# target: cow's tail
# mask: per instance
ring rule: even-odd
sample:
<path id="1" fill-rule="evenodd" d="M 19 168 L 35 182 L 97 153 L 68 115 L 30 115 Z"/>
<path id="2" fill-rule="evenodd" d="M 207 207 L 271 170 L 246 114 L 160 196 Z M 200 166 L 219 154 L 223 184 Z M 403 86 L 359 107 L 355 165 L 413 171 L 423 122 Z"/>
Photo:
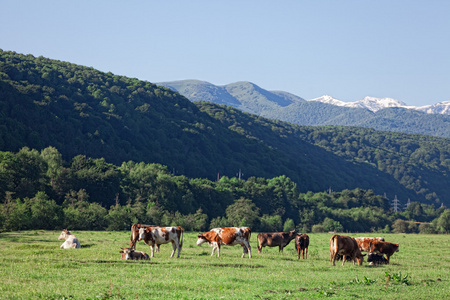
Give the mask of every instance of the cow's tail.
<path id="1" fill-rule="evenodd" d="M 181 231 L 181 239 L 179 244 L 180 246 L 180 250 L 182 248 L 183 244 L 183 231 L 184 231 L 182 227 L 181 226 L 179 227 Z"/>
<path id="2" fill-rule="evenodd" d="M 330 240 L 330 261 L 332 261 L 337 249 L 337 235 L 333 235 Z"/>
<path id="3" fill-rule="evenodd" d="M 136 247 L 136 242 L 135 231 L 137 227 L 137 224 L 133 224 L 131 227 L 130 245 L 130 249 L 131 248 L 135 249 Z"/>

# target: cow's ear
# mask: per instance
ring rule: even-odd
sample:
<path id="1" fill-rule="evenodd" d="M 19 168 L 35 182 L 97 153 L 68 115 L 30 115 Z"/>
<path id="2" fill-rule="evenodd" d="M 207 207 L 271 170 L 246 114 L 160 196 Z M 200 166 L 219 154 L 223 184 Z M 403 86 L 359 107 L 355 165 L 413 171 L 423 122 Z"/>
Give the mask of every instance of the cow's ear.
<path id="1" fill-rule="evenodd" d="M 118 253 L 124 253 L 124 251 L 122 250 Z"/>

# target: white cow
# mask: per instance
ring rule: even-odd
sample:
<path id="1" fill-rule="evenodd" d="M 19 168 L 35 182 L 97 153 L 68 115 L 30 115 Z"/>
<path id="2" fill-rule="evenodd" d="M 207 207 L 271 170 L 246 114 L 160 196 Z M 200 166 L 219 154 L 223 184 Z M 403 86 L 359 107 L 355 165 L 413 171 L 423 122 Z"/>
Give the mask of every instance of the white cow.
<path id="1" fill-rule="evenodd" d="M 65 242 L 59 247 L 62 248 L 66 249 L 75 248 L 81 248 L 81 246 L 78 240 L 75 235 L 72 235 L 68 230 L 64 229 L 58 238 L 58 240 L 65 240 Z"/>

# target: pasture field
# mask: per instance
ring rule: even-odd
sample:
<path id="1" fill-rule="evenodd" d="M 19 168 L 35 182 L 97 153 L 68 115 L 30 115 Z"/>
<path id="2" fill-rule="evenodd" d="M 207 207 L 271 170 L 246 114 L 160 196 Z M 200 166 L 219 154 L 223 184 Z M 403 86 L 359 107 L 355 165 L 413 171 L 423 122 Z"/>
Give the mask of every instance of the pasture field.
<path id="1" fill-rule="evenodd" d="M 448 299 L 450 292 L 450 235 L 427 235 L 383 234 L 387 241 L 400 243 L 400 251 L 391 256 L 391 264 L 374 267 L 365 262 L 361 267 L 347 262 L 343 267 L 340 261 L 334 268 L 329 261 L 329 240 L 332 234 L 310 234 L 310 243 L 308 259 L 298 261 L 292 241 L 281 254 L 277 248 L 263 248 L 263 254 L 258 254 L 256 247 L 256 233 L 252 234 L 251 242 L 253 259 L 241 258 L 242 250 L 240 246 L 223 246 L 220 258 L 210 256 L 212 249 L 206 244 L 196 246 L 196 233 L 185 233 L 181 258 L 170 258 L 171 245 L 161 245 L 161 252 L 149 261 L 120 261 L 120 248 L 129 246 L 129 232 L 115 232 L 73 231 L 82 245 L 81 249 L 59 249 L 62 242 L 57 240 L 60 232 L 54 231 L 21 231 L 0 233 L 0 299 L 311 299 L 322 298 L 351 299 L 355 298 L 374 299 Z M 150 248 L 141 241 L 136 249 L 150 253 Z M 380 234 L 349 234 L 353 236 L 380 236 Z"/>

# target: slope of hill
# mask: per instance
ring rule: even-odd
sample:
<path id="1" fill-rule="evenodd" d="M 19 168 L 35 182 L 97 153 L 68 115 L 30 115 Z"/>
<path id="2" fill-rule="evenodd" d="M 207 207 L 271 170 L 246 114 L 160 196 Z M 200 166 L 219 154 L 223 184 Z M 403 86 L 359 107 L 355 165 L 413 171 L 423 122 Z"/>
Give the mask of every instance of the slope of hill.
<path id="1" fill-rule="evenodd" d="M 449 206 L 449 140 L 424 136 L 378 132 L 369 129 L 330 127 L 305 127 L 267 119 L 227 107 L 204 102 L 194 104 L 179 94 L 150 83 L 102 72 L 89 68 L 45 58 L 0 51 L 0 150 L 17 152 L 23 146 L 39 149 L 54 145 L 67 161 L 79 153 L 95 158 L 103 157 L 109 162 L 117 164 L 130 160 L 164 164 L 175 173 L 193 177 L 214 179 L 218 175 L 234 176 L 240 168 L 247 178 L 251 176 L 270 178 L 284 174 L 297 182 L 301 192 L 360 188 L 373 190 L 379 194 L 387 193 L 391 198 L 395 194 L 404 199 L 436 204 L 444 203 Z M 282 92 L 274 96 L 265 94 L 268 104 L 276 100 L 279 106 L 306 103 Z M 239 84 L 226 90 L 231 95 L 241 94 Z M 253 95 L 264 95 L 265 91 L 253 88 Z"/>
<path id="2" fill-rule="evenodd" d="M 216 86 L 209 83 L 187 80 L 188 81 L 163 82 L 158 84 L 177 91 L 192 101 L 207 101 L 222 104 L 226 104 L 247 112 L 300 125 L 333 125 L 358 126 L 382 130 L 430 135 L 450 138 L 450 102 L 444 102 L 424 107 L 412 107 L 393 99 L 387 98 L 381 99 L 370 97 L 351 103 L 340 101 L 329 96 L 325 96 L 307 101 L 299 97 L 285 92 L 264 90 L 256 85 L 248 82 L 240 82 L 222 86 Z M 216 90 L 228 91 L 226 98 L 220 93 L 207 92 Z M 209 89 L 202 89 L 206 84 Z M 197 92 L 199 89 L 202 93 Z"/>

